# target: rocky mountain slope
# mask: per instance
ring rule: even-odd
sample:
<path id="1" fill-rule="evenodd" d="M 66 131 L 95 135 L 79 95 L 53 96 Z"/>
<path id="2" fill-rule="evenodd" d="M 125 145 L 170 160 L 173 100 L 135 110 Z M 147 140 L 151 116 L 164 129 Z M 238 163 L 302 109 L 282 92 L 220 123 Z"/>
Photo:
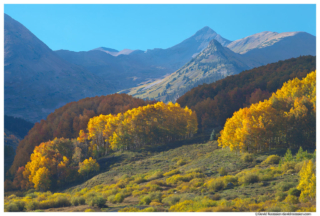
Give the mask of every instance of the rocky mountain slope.
<path id="1" fill-rule="evenodd" d="M 165 78 L 133 88 L 123 91 L 136 97 L 160 100 L 167 102 L 174 101 L 180 96 L 192 88 L 204 83 L 211 83 L 227 76 L 239 73 L 242 71 L 274 62 L 304 55 L 316 55 L 316 38 L 308 33 L 302 32 L 289 32 L 280 34 L 273 32 L 262 32 L 230 43 L 225 47 L 215 40 L 211 41 L 208 47 L 197 56 L 181 68 Z"/>
<path id="2" fill-rule="evenodd" d="M 100 77 L 102 80 L 111 81 L 117 86 L 117 91 L 136 86 L 141 83 L 148 83 L 164 76 L 170 74 L 181 67 L 206 47 L 212 39 L 215 39 L 225 46 L 232 42 L 226 39 L 225 39 L 208 27 L 204 27 L 189 38 L 174 46 L 167 49 L 149 49 L 145 51 L 139 50 L 130 50 L 126 49 L 119 52 L 119 51 L 108 48 L 101 47 L 87 52 L 74 52 L 66 50 L 58 50 L 56 52 L 60 57 L 69 62 L 83 67 Z"/>

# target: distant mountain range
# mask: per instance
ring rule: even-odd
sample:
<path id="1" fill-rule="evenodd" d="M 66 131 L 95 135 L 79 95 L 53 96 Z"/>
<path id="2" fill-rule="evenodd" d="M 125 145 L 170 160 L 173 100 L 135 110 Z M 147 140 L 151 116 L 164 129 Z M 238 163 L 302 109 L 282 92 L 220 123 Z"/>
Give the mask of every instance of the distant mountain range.
<path id="1" fill-rule="evenodd" d="M 104 81 L 110 81 L 115 84 L 117 91 L 137 86 L 138 84 L 151 82 L 166 75 L 170 74 L 181 67 L 189 61 L 206 47 L 212 39 L 217 39 L 221 44 L 228 45 L 231 41 L 223 38 L 211 29 L 208 27 L 204 27 L 189 38 L 174 46 L 167 49 L 155 49 L 143 51 L 141 50 L 130 50 L 126 49 L 121 51 L 103 47 L 101 47 L 85 52 L 76 52 L 65 50 L 59 50 L 55 52 L 63 59 L 69 62 L 80 66 L 90 71 Z"/>
<path id="2" fill-rule="evenodd" d="M 43 119 L 57 108 L 69 102 L 78 100 L 82 98 L 111 94 L 120 91 L 144 98 L 153 98 L 166 101 L 173 100 L 196 85 L 217 80 L 229 75 L 272 62 L 302 55 L 315 55 L 315 37 L 307 33 L 302 32 L 284 33 L 263 32 L 233 42 L 224 38 L 208 27 L 203 28 L 187 39 L 176 45 L 167 49 L 130 50 L 126 49 L 121 51 L 109 48 L 101 47 L 86 52 L 76 52 L 65 50 L 53 51 L 21 24 L 5 14 L 4 36 L 5 56 L 4 62 L 5 80 L 5 114 L 23 118 L 33 122 Z"/>
<path id="3" fill-rule="evenodd" d="M 82 98 L 99 95 L 105 95 L 115 91 L 114 85 L 107 81 L 103 81 L 93 73 L 82 67 L 66 61 L 61 58 L 21 24 L 5 14 L 4 17 L 4 68 L 5 100 L 4 102 L 5 114 L 25 119 L 34 122 L 46 118 L 48 114 L 65 104 L 72 101 L 76 101 Z"/>
<path id="4" fill-rule="evenodd" d="M 192 88 L 204 83 L 211 83 L 227 76 L 237 74 L 242 71 L 274 62 L 304 55 L 316 55 L 316 38 L 308 33 L 302 32 L 290 32 L 284 33 L 266 32 L 262 32 L 227 44 L 225 47 L 216 40 L 212 39 L 207 48 L 185 65 L 167 77 L 123 91 L 136 97 L 160 100 L 165 102 L 174 101 Z"/>

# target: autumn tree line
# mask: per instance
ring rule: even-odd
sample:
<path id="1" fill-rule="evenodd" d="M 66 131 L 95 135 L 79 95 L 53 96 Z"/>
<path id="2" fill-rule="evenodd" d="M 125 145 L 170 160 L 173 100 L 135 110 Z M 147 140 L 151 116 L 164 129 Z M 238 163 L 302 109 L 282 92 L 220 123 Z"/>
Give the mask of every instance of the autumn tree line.
<path id="1" fill-rule="evenodd" d="M 316 73 L 315 71 L 308 74 L 305 78 L 301 79 L 296 78 L 285 83 L 282 88 L 275 93 L 268 99 L 258 103 L 253 104 L 249 107 L 245 107 L 234 113 L 232 117 L 227 120 L 218 140 L 219 146 L 224 147 L 228 147 L 232 150 L 238 151 L 259 152 L 272 148 L 284 147 L 289 148 L 299 148 L 300 145 L 304 148 L 314 148 L 316 141 Z"/>
<path id="2" fill-rule="evenodd" d="M 82 99 L 76 102 L 69 103 L 57 109 L 52 113 L 48 115 L 47 119 L 36 123 L 20 143 L 17 148 L 15 157 L 12 165 L 6 175 L 6 179 L 12 180 L 19 167 L 24 166 L 30 159 L 30 157 L 36 146 L 38 146 L 43 142 L 57 138 L 68 138 L 70 139 L 77 138 L 80 130 L 85 130 L 90 119 L 95 116 L 102 114 L 105 115 L 122 113 L 128 110 L 154 103 L 154 101 L 147 101 L 124 94 L 114 94 L 110 95 Z"/>
<path id="3" fill-rule="evenodd" d="M 156 103 L 138 107 L 116 115 L 101 115 L 91 118 L 88 123 L 86 131 L 80 130 L 78 139 L 56 138 L 51 141 L 43 142 L 38 146 L 36 146 L 30 157 L 30 161 L 25 166 L 21 166 L 16 173 L 12 185 L 7 181 L 7 187 L 25 190 L 33 187 L 38 190 L 43 191 L 53 188 L 58 188 L 76 180 L 80 177 L 87 178 L 93 173 L 99 171 L 99 165 L 96 161 L 96 158 L 106 155 L 111 151 L 122 150 L 129 150 L 138 149 L 147 145 L 152 146 L 176 140 L 184 139 L 192 136 L 198 131 L 196 114 L 188 108 L 181 108 L 179 104 L 158 102 Z"/>
<path id="4" fill-rule="evenodd" d="M 170 102 L 166 104 L 162 102 L 158 102 L 158 103 L 132 109 L 124 113 L 120 113 L 116 115 L 101 115 L 90 119 L 88 125 L 86 134 L 83 130 L 80 131 L 78 139 L 80 145 L 88 146 L 88 153 L 94 157 L 102 156 L 107 154 L 109 149 L 114 150 L 131 150 L 138 149 L 147 145 L 155 145 L 188 138 L 193 136 L 197 131 L 197 121 L 195 112 L 194 112 L 186 106 L 183 110 L 178 103 L 174 104 Z"/>
<path id="5" fill-rule="evenodd" d="M 215 127 L 223 127 L 227 119 L 228 118 L 232 117 L 233 113 L 244 107 L 247 107 L 254 103 L 268 99 L 272 94 L 282 87 L 283 83 L 295 78 L 301 79 L 307 76 L 307 74 L 316 69 L 316 58 L 313 56 L 301 56 L 303 57 L 294 58 L 274 63 L 244 71 L 239 74 L 230 76 L 212 83 L 200 85 L 192 89 L 176 100 L 183 107 L 187 106 L 196 112 L 200 131 L 204 131 Z"/>

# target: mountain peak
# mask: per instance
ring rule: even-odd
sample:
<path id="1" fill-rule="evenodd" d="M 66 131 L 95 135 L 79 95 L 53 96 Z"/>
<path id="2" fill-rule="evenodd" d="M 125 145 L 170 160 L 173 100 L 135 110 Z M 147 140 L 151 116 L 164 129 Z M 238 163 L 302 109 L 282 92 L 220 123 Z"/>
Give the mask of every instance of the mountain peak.
<path id="1" fill-rule="evenodd" d="M 216 39 L 212 39 L 209 43 L 208 47 L 211 46 L 222 46 L 221 43 L 219 43 Z"/>
<path id="2" fill-rule="evenodd" d="M 218 34 L 208 26 L 206 26 L 196 32 L 195 35 L 210 34 Z"/>

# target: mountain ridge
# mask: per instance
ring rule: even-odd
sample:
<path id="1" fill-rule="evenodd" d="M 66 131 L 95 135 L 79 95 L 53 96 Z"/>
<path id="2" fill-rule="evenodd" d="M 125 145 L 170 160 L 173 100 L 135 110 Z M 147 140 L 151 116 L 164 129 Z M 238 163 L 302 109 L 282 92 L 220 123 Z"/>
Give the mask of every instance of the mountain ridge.
<path id="1" fill-rule="evenodd" d="M 238 55 L 237 59 L 242 59 L 242 62 L 249 67 L 248 69 L 287 59 L 298 57 L 302 55 L 315 55 L 315 48 L 316 38 L 313 36 L 305 32 L 292 32 L 280 33 L 264 31 L 266 32 L 258 33 L 230 43 L 225 48 L 231 52 Z M 175 90 L 168 86 L 168 83 L 175 81 L 174 78 L 170 79 L 175 74 L 183 69 L 187 65 L 191 63 L 189 61 L 188 63 L 173 73 L 168 77 L 151 82 L 146 85 L 141 85 L 134 88 L 124 90 L 120 92 L 125 92 L 136 97 L 147 98 L 162 100 L 166 102 L 170 101 L 174 101 L 186 91 L 181 91 L 181 85 L 176 85 Z M 189 85 L 186 89 L 190 89 L 200 84 L 217 81 L 219 79 L 208 78 L 207 71 L 214 70 L 214 68 L 218 69 L 218 65 L 212 65 L 208 64 L 208 68 L 202 68 L 204 62 L 199 62 L 197 67 L 203 69 L 197 71 L 198 74 L 184 79 L 192 82 L 189 84 L 186 83 L 182 86 Z M 234 70 L 224 74 L 219 78 L 223 78 L 226 76 L 242 72 L 234 68 Z M 212 39 L 212 43 L 221 48 L 224 47 L 217 41 Z M 193 58 L 195 59 L 200 55 L 204 55 L 200 53 Z M 197 76 L 197 81 L 193 78 Z M 205 52 L 206 49 L 202 51 Z"/>
<path id="2" fill-rule="evenodd" d="M 4 56 L 5 110 L 5 114 L 26 119 L 32 122 L 36 122 L 44 118 L 55 109 L 68 102 L 74 101 L 86 97 L 111 92 L 113 88 L 111 83 L 105 82 L 104 83 L 93 74 L 80 66 L 72 64 L 62 59 L 23 25 L 5 14 L 4 17 Z"/>
<path id="3" fill-rule="evenodd" d="M 135 50 L 129 53 L 130 54 L 120 52 L 111 54 L 100 49 L 96 49 L 88 51 L 76 52 L 64 50 L 55 51 L 59 56 L 69 62 L 83 67 L 99 76 L 103 80 L 111 80 L 119 87 L 117 91 L 137 86 L 139 83 L 150 82 L 164 76 L 170 74 L 192 59 L 192 57 L 202 51 L 207 46 L 211 39 L 216 38 L 224 44 L 228 44 L 232 41 L 225 39 L 208 27 L 204 27 L 191 36 L 180 43 L 166 49 L 157 48 L 144 51 L 140 50 Z"/>

